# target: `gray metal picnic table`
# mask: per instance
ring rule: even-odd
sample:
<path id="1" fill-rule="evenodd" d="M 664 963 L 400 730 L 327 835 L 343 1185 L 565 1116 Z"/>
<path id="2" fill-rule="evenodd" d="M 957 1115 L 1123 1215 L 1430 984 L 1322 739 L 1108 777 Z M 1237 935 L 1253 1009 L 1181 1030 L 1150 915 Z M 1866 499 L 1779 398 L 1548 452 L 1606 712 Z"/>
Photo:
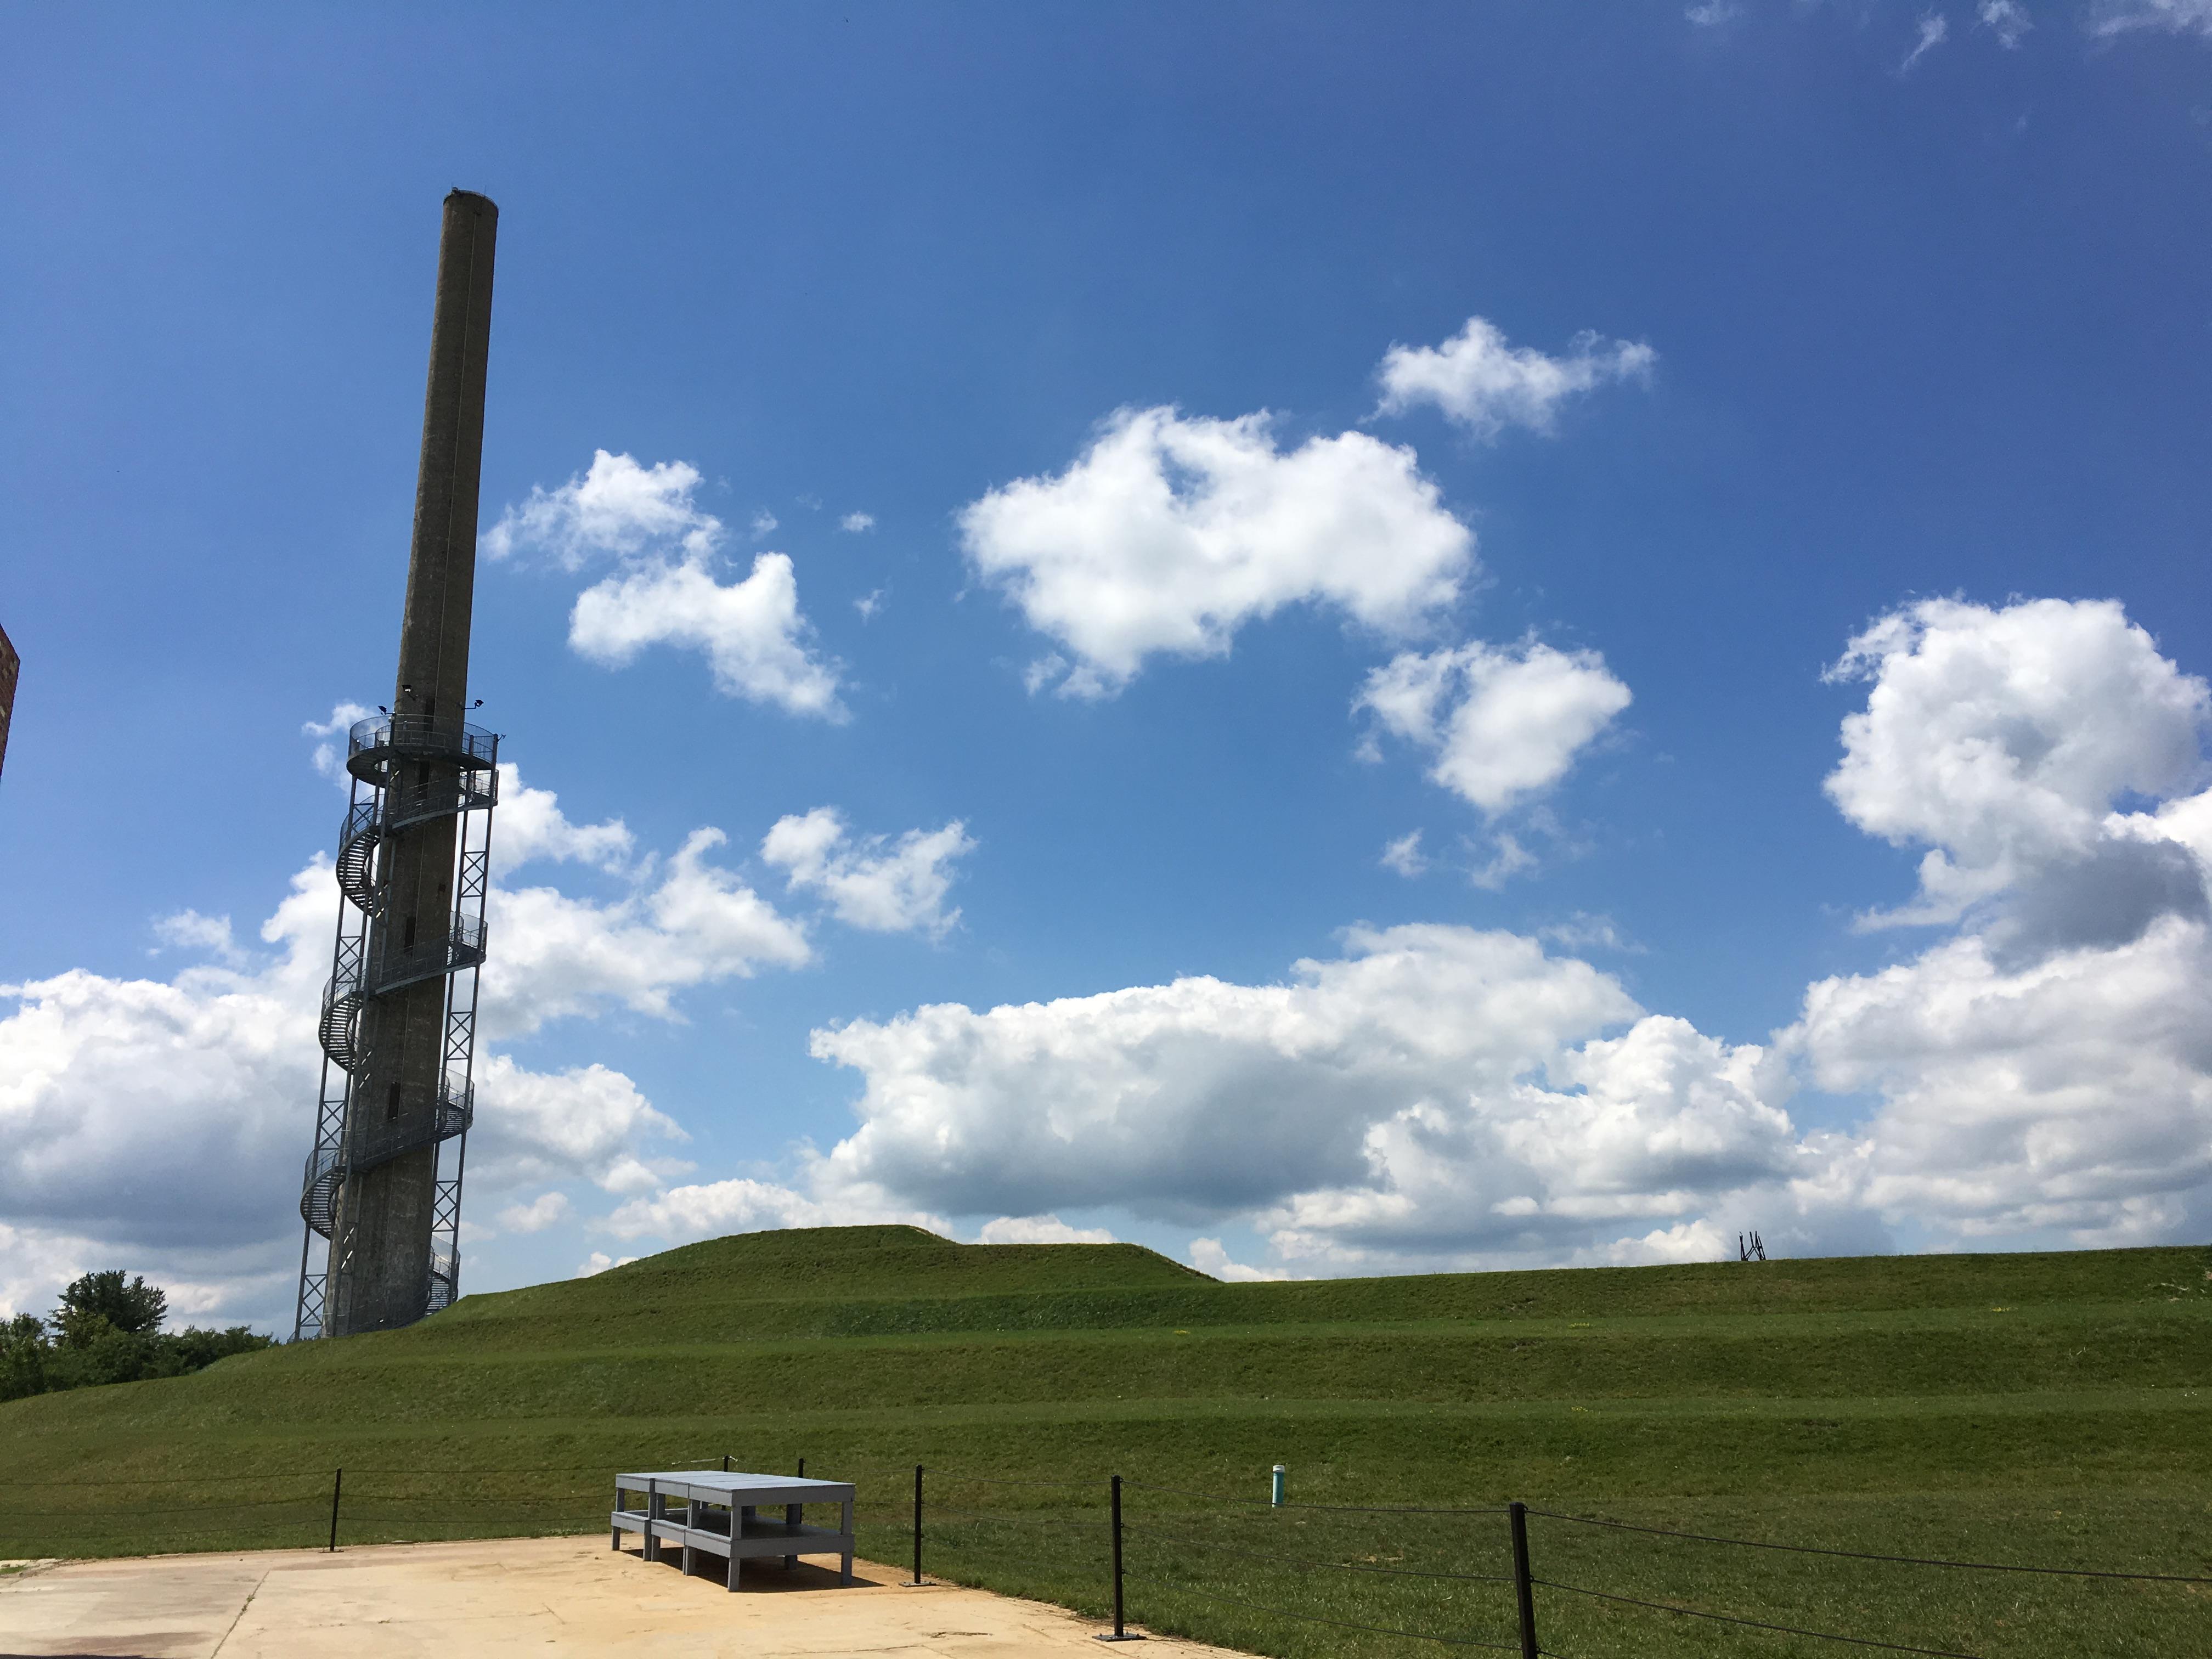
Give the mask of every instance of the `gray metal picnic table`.
<path id="1" fill-rule="evenodd" d="M 841 1557 L 842 1583 L 853 1583 L 854 1486 L 848 1483 L 744 1472 L 690 1470 L 617 1474 L 614 1508 L 611 1515 L 611 1547 L 620 1550 L 623 1531 L 641 1533 L 645 1559 L 659 1560 L 664 1545 L 680 1545 L 684 1574 L 693 1573 L 695 1551 L 720 1555 L 728 1559 L 727 1589 L 736 1592 L 743 1559 L 781 1557 L 787 1568 L 795 1566 L 800 1555 L 836 1553 Z M 839 1504 L 841 1524 L 835 1528 L 803 1524 L 804 1504 Z M 763 1520 L 756 1511 L 781 1506 L 786 1511 L 781 1521 Z M 627 1506 L 632 1494 L 644 1496 L 642 1510 Z"/>

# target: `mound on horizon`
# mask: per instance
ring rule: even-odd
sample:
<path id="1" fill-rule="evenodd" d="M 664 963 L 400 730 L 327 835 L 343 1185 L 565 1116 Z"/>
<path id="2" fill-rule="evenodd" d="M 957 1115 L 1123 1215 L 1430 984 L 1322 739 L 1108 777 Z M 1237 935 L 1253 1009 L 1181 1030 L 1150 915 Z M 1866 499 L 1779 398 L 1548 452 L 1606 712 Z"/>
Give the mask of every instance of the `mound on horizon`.
<path id="1" fill-rule="evenodd" d="M 1264 1495 L 1269 1466 L 1285 1462 L 1309 1502 L 1483 1504 L 1510 1498 L 1863 1547 L 1891 1545 L 1901 1515 L 1948 1553 L 2022 1548 L 2068 1560 L 2087 1547 L 2181 1563 L 2212 1477 L 2212 1399 L 2201 1386 L 2212 1334 L 2212 1258 L 2201 1248 L 1990 1255 L 1894 1256 L 1224 1284 L 1137 1244 L 964 1244 L 909 1226 L 745 1232 L 675 1248 L 589 1277 L 471 1297 L 410 1328 L 242 1354 L 180 1379 L 91 1388 L 0 1403 L 0 1557 L 304 1546 L 326 1538 L 336 1469 L 343 1468 L 349 1539 L 368 1541 L 599 1528 L 613 1469 L 719 1465 L 833 1474 L 895 1510 L 921 1464 L 954 1507 L 1093 1504 L 1108 1472 L 1176 1490 Z M 891 1536 L 908 1522 L 886 1510 L 868 1522 Z"/>

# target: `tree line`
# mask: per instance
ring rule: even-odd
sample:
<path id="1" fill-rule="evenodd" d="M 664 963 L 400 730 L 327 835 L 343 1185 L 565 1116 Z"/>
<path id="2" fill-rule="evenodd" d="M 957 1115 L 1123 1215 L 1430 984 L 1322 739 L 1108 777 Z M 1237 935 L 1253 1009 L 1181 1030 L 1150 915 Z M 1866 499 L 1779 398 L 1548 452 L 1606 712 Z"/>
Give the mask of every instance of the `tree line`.
<path id="1" fill-rule="evenodd" d="M 161 1330 L 167 1316 L 167 1292 L 120 1270 L 85 1273 L 63 1290 L 60 1304 L 48 1319 L 21 1313 L 0 1327 L 0 1401 L 80 1387 L 185 1375 L 233 1354 L 257 1351 L 274 1345 L 276 1339 L 241 1325 L 219 1329 L 191 1327 L 173 1333 Z"/>

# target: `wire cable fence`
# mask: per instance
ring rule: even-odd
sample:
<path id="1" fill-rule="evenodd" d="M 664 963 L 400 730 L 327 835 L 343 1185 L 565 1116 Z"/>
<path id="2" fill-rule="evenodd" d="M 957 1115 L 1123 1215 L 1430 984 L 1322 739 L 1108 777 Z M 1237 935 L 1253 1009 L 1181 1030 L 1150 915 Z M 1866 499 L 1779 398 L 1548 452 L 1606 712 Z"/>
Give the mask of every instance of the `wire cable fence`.
<path id="1" fill-rule="evenodd" d="M 1509 1573 L 1461 1573 L 1396 1567 L 1369 1563 L 1336 1563 L 1274 1553 L 1243 1550 L 1188 1534 L 1172 1533 L 1147 1528 L 1139 1535 L 1220 1553 L 1234 1554 L 1246 1559 L 1285 1564 L 1308 1571 L 1331 1570 L 1470 1583 L 1503 1583 L 1515 1582 Z"/>
<path id="2" fill-rule="evenodd" d="M 216 1550 L 279 1548 L 573 1533 L 601 1527 L 608 1507 L 608 1468 L 603 1458 L 591 1462 L 409 1467 L 384 1462 L 309 1473 L 297 1469 L 53 1477 L 0 1481 L 0 1558 L 137 1555 Z M 672 1462 L 719 1466 L 725 1455 L 718 1450 L 703 1458 L 675 1458 Z M 237 1493 L 240 1483 L 256 1483 L 264 1490 L 252 1496 Z M 70 1502 L 81 1491 L 90 1501 Z"/>
<path id="3" fill-rule="evenodd" d="M 1510 1506 L 1437 1507 L 1412 1505 L 1359 1505 L 1310 1504 L 1289 1500 L 1249 1498 L 1200 1492 L 1125 1480 L 1124 1486 L 1129 1489 L 1191 1498 L 1213 1504 L 1269 1509 L 1364 1514 L 1450 1516 L 1505 1516 Z"/>
<path id="4" fill-rule="evenodd" d="M 1873 1553 L 1763 1540 L 1748 1540 L 1639 1525 L 1595 1517 L 1579 1516 L 1531 1508 L 1528 1514 L 1571 1523 L 1715 1544 L 1887 1564 L 1917 1565 L 1967 1571 L 2025 1573 L 2045 1576 L 2142 1582 L 2212 1584 L 2212 1576 L 2144 1573 L 2020 1564 L 1999 1564 Z"/>
<path id="5" fill-rule="evenodd" d="M 1278 1654 L 1392 1652 L 1449 1647 L 1599 1659 L 1648 1656 L 1881 1651 L 1940 1659 L 2002 1659 L 2012 1653 L 2186 1651 L 2114 1638 L 2087 1644 L 2029 1632 L 2047 1616 L 2013 1598 L 1993 1603 L 1948 1589 L 1835 1583 L 1837 1571 L 1990 1575 L 2149 1591 L 2161 1587 L 2212 1588 L 2212 1575 L 1963 1559 L 1741 1537 L 1525 1506 L 1297 1503 L 1109 1477 L 1107 1492 L 1109 1589 L 1117 1631 L 1127 1615 L 1132 1589 L 1153 1628 Z M 1050 1516 L 989 1514 L 948 1503 L 932 1509 L 931 1545 L 938 1558 L 997 1557 L 1001 1573 L 961 1574 L 975 1583 L 1036 1571 Z M 1575 1531 L 1709 1552 L 1820 1559 L 1833 1565 L 1785 1581 L 1769 1571 L 1705 1573 L 1575 1547 Z M 2202 1599 L 2167 1606 L 2163 1623 L 2203 1635 L 2208 1624 Z M 983 1487 L 1025 1484 L 943 1470 L 930 1478 Z M 1325 1632 L 1320 1647 L 1281 1634 L 1284 1622 Z M 1007 1562 L 1024 1527 L 1032 1556 Z"/>
<path id="6" fill-rule="evenodd" d="M 1977 1559 L 1752 1537 L 1529 1506 L 1289 1502 L 1126 1479 L 1060 1480 L 945 1467 L 880 1466 L 835 1472 L 867 1500 L 855 1504 L 854 1532 L 869 1559 L 911 1562 L 912 1582 L 938 1579 L 1033 1595 L 1105 1620 L 1125 1639 L 1133 1617 L 1155 1630 L 1294 1659 L 1461 1648 L 1577 1659 L 1880 1651 L 1949 1659 L 2212 1650 L 2212 1574 Z M 311 1476 L 299 1471 L 46 1479 L 0 1484 L 0 1555 L 141 1553 L 596 1532 L 606 1528 L 611 1471 L 605 1462 L 400 1468 L 394 1460 Z M 2087 1613 L 2053 1611 L 2039 1585 L 2109 1599 Z M 740 1454 L 653 1459 L 670 1469 L 744 1467 Z M 57 1528 L 82 1543 L 128 1547 L 43 1548 L 37 1531 Z"/>
<path id="7" fill-rule="evenodd" d="M 1156 1583 L 1165 1589 L 1268 1614 L 1348 1631 L 1454 1647 L 1466 1647 L 1507 1652 L 1517 1651 L 1513 1644 L 1352 1622 L 1252 1602 L 1217 1591 L 1166 1580 L 1150 1580 L 1137 1575 L 1137 1582 Z"/>
<path id="8" fill-rule="evenodd" d="M 1916 1655 L 1933 1656 L 1935 1659 L 1980 1659 L 1978 1656 L 1950 1650 L 1907 1645 L 1873 1638 L 1810 1630 L 1636 1598 L 1542 1579 L 1532 1579 L 1531 1584 L 1627 1606 L 1806 1638 Z"/>

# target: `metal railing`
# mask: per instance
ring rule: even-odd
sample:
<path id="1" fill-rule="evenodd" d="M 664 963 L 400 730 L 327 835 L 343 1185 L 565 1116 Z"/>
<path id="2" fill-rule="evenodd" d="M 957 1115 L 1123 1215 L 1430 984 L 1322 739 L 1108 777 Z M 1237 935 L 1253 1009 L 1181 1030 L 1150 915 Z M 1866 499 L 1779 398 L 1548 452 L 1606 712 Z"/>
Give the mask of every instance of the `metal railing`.
<path id="1" fill-rule="evenodd" d="M 365 781 L 382 783 L 386 763 L 395 759 L 434 761 L 472 769 L 489 769 L 495 763 L 498 737 L 488 729 L 444 717 L 379 714 L 353 724 L 349 734 L 349 771 Z"/>
<path id="2" fill-rule="evenodd" d="M 458 1298 L 459 1254 L 433 1252 L 428 1267 L 429 1285 L 427 1311 L 434 1313 L 442 1310 Z"/>
<path id="3" fill-rule="evenodd" d="M 379 869 L 377 856 L 383 834 L 380 801 L 374 795 L 352 804 L 342 827 L 335 869 L 337 884 L 347 899 L 365 915 L 373 915 L 381 908 L 383 896 L 382 872 Z"/>
<path id="4" fill-rule="evenodd" d="M 352 963 L 343 965 L 343 977 L 336 974 L 326 986 L 318 1024 L 319 1042 L 328 1059 L 348 1073 L 358 1072 L 364 1056 L 359 1040 L 359 1015 L 362 1000 L 357 951 Z"/>
<path id="5" fill-rule="evenodd" d="M 300 1208 L 303 1221 L 317 1234 L 328 1238 L 335 1224 L 336 1194 L 343 1176 L 343 1152 L 339 1147 L 319 1146 L 309 1153 L 304 1174 Z"/>
<path id="6" fill-rule="evenodd" d="M 434 818 L 490 808 L 497 800 L 496 772 L 487 770 L 464 770 L 414 783 L 403 782 L 386 789 L 384 798 L 384 828 L 387 832 Z"/>
<path id="7" fill-rule="evenodd" d="M 373 1168 L 423 1146 L 440 1144 L 466 1133 L 473 1122 L 473 1091 L 471 1083 L 449 1074 L 441 1080 L 437 1100 L 427 1122 L 407 1113 L 393 1123 L 356 1123 L 352 1146 L 319 1141 L 306 1159 L 300 1208 L 303 1220 L 319 1235 L 328 1238 L 334 1224 L 337 1194 L 349 1173 Z"/>
<path id="8" fill-rule="evenodd" d="M 384 843 L 398 832 L 416 824 L 491 808 L 498 797 L 495 769 L 445 771 L 417 782 L 398 782 L 351 805 L 341 829 L 336 866 L 337 880 L 346 898 L 365 915 L 374 915 L 382 910 L 387 878 L 380 854 Z"/>
<path id="9" fill-rule="evenodd" d="M 400 1111 L 388 1123 L 365 1114 L 350 1127 L 349 1145 L 344 1149 L 343 1162 L 354 1172 L 374 1167 L 426 1146 L 437 1144 L 466 1133 L 473 1121 L 472 1085 L 449 1075 L 441 1080 L 437 1099 L 428 1116 L 404 1109 L 407 1103 L 403 1097 Z"/>
<path id="10" fill-rule="evenodd" d="M 333 1061 L 349 1072 L 358 1072 L 363 1051 L 358 1038 L 359 1013 L 363 1002 L 410 983 L 454 973 L 483 962 L 487 929 L 482 918 L 456 910 L 444 933 L 418 937 L 410 944 L 386 939 L 372 950 L 343 951 L 324 995 L 318 1030 L 321 1046 Z"/>
<path id="11" fill-rule="evenodd" d="M 485 925 L 480 918 L 457 910 L 451 916 L 446 932 L 426 937 L 419 934 L 411 945 L 386 936 L 371 953 L 360 979 L 360 994 L 376 997 L 413 982 L 451 974 L 482 962 L 484 955 Z"/>

